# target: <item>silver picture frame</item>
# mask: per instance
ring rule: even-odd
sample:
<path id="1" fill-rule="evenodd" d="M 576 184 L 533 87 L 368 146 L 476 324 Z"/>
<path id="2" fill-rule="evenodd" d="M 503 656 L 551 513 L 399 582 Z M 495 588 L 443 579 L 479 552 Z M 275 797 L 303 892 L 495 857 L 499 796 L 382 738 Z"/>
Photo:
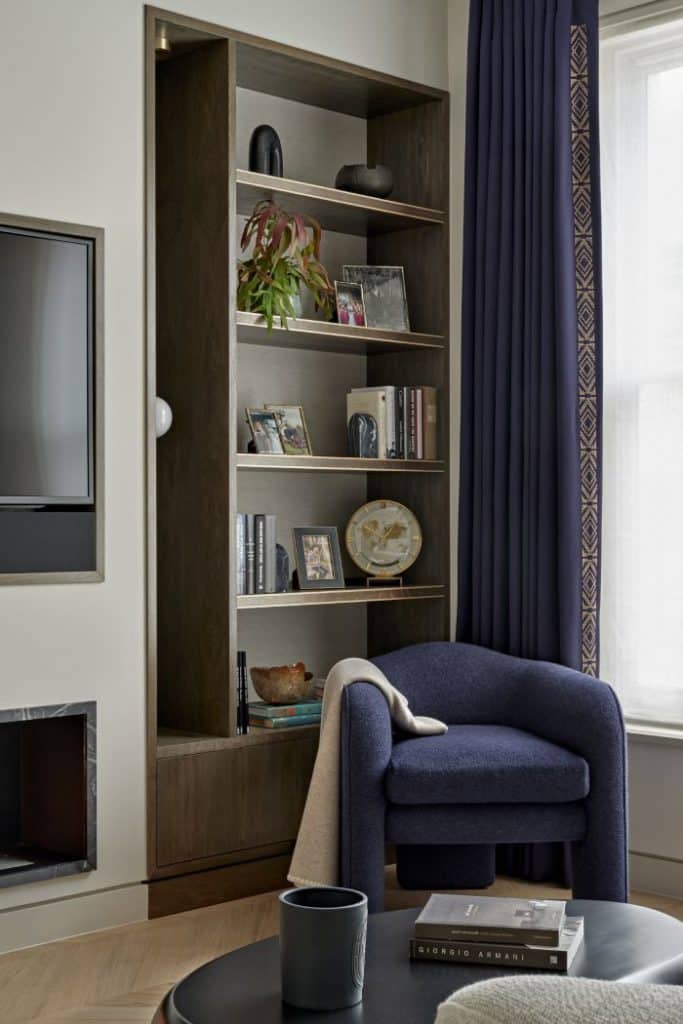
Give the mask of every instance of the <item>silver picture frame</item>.
<path id="1" fill-rule="evenodd" d="M 362 287 L 367 327 L 399 331 L 410 331 L 410 326 L 404 270 L 402 266 L 344 265 L 341 273 L 345 282 L 360 284 Z"/>

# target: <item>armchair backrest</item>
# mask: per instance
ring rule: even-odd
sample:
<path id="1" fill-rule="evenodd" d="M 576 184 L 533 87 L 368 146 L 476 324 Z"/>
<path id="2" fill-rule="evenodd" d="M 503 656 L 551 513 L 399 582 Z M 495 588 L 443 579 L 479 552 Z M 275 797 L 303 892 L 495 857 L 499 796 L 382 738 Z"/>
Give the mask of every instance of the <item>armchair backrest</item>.
<path id="1" fill-rule="evenodd" d="M 450 724 L 514 724 L 514 706 L 527 662 L 472 645 L 452 642 L 433 642 L 403 648 L 372 660 L 385 674 L 392 684 L 406 696 L 413 713 L 441 718 Z"/>

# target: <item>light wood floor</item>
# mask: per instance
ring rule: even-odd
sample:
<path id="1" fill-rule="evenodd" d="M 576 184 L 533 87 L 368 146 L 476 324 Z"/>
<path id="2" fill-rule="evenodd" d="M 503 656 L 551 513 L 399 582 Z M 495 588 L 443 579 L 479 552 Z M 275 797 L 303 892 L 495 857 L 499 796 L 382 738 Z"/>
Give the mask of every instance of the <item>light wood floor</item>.
<path id="1" fill-rule="evenodd" d="M 96 933 L 0 956 L 0 1004 L 2 1020 L 16 1024 L 148 1024 L 166 991 L 178 980 L 195 967 L 223 953 L 276 934 L 278 913 L 276 892 L 264 895 Z M 562 889 L 499 878 L 490 894 L 563 898 L 569 895 Z M 392 868 L 387 870 L 387 910 L 423 905 L 427 893 L 403 891 L 397 886 Z M 683 901 L 641 893 L 632 893 L 632 902 L 664 911 L 683 920 Z"/>

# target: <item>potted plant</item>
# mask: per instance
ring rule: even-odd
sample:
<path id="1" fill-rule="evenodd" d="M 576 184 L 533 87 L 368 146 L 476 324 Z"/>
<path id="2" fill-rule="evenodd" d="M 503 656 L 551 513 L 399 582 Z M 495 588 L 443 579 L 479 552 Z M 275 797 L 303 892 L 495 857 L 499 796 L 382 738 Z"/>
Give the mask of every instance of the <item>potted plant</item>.
<path id="1" fill-rule="evenodd" d="M 321 228 L 317 221 L 306 215 L 287 212 L 271 200 L 260 200 L 245 225 L 241 239 L 241 246 L 243 253 L 253 243 L 250 257 L 238 262 L 238 282 L 237 301 L 239 310 L 263 314 L 270 331 L 276 316 L 280 318 L 282 326 L 287 328 L 287 317 L 296 317 L 300 286 L 305 285 L 313 295 L 316 307 L 327 320 L 331 317 L 334 300 L 334 290 L 326 271 L 319 261 Z"/>

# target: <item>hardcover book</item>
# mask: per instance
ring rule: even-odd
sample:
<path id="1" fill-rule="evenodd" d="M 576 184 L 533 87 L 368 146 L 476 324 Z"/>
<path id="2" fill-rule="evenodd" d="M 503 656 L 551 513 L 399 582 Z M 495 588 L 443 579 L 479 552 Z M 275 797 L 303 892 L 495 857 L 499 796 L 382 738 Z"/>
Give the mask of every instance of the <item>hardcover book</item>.
<path id="1" fill-rule="evenodd" d="M 500 967 L 520 967 L 526 969 L 541 969 L 561 971 L 568 971 L 583 943 L 584 929 L 583 917 L 567 917 L 557 945 L 552 947 L 493 943 L 442 941 L 423 939 L 410 939 L 410 955 L 412 959 L 477 964 Z"/>
<path id="2" fill-rule="evenodd" d="M 424 449 L 424 458 L 430 460 L 438 459 L 437 442 L 437 388 L 424 385 L 421 389 L 423 397 L 422 419 L 423 425 Z"/>
<path id="3" fill-rule="evenodd" d="M 246 576 L 246 547 L 245 524 L 245 518 L 244 514 L 238 513 L 236 519 L 236 547 L 237 551 L 236 566 L 236 592 L 238 595 L 245 594 L 247 585 Z"/>
<path id="4" fill-rule="evenodd" d="M 245 514 L 245 540 L 246 562 L 246 594 L 252 594 L 255 592 L 255 547 L 254 518 L 254 514 Z"/>
<path id="5" fill-rule="evenodd" d="M 432 894 L 415 923 L 415 939 L 471 940 L 480 942 L 558 946 L 564 924 L 566 903 L 562 901 L 530 900 L 477 896 Z"/>
<path id="6" fill-rule="evenodd" d="M 266 513 L 264 516 L 264 529 L 265 593 L 276 593 L 276 515 L 271 513 Z"/>
<path id="7" fill-rule="evenodd" d="M 272 718 L 268 718 L 250 715 L 249 720 L 249 724 L 255 727 L 279 729 L 281 728 L 298 727 L 306 725 L 320 724 L 321 718 L 320 711 L 319 713 L 306 715 Z"/>
<path id="8" fill-rule="evenodd" d="M 266 563 L 265 540 L 265 518 L 263 514 L 256 514 L 254 517 L 255 553 L 255 571 L 254 592 L 258 594 L 266 592 Z"/>
<path id="9" fill-rule="evenodd" d="M 288 705 L 270 705 L 260 701 L 250 702 L 249 707 L 249 712 L 251 716 L 266 718 L 300 717 L 300 716 L 313 714 L 317 715 L 321 714 L 321 700 L 314 700 Z"/>

